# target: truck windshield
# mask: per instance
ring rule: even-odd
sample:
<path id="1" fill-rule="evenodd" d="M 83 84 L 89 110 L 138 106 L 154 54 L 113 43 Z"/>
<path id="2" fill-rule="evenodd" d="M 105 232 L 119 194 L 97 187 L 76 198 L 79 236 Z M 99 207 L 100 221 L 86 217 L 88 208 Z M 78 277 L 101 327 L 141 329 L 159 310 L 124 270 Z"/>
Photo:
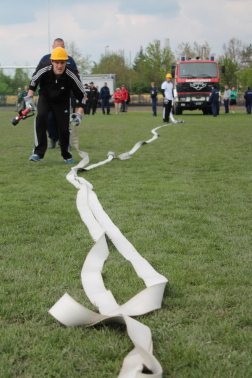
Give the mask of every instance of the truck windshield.
<path id="1" fill-rule="evenodd" d="M 179 69 L 179 77 L 182 78 L 216 78 L 217 76 L 217 67 L 216 63 L 210 62 L 191 62 L 189 63 L 184 63 L 180 64 Z"/>

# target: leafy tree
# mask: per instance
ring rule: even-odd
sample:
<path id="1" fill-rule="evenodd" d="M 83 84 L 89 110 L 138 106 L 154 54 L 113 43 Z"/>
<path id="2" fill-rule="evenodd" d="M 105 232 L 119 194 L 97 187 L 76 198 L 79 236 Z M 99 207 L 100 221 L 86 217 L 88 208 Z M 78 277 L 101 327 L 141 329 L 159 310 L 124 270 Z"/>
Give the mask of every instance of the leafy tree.
<path id="1" fill-rule="evenodd" d="M 241 70 L 237 75 L 239 80 L 239 84 L 244 91 L 246 90 L 247 86 L 248 86 L 252 87 L 252 62 L 251 60 L 249 67 L 246 68 Z"/>
<path id="2" fill-rule="evenodd" d="M 244 47 L 241 53 L 241 63 L 243 67 L 249 67 L 252 60 L 252 44 L 249 45 Z"/>
<path id="3" fill-rule="evenodd" d="M 218 62 L 219 66 L 225 65 L 225 74 L 220 73 L 220 86 L 222 91 L 224 90 L 224 86 L 228 84 L 229 88 L 233 87 L 233 85 L 236 89 L 238 85 L 238 77 L 239 65 L 237 61 L 235 61 L 230 57 L 226 55 L 220 56 Z"/>
<path id="4" fill-rule="evenodd" d="M 73 41 L 69 43 L 67 42 L 65 43 L 65 47 L 67 52 L 75 61 L 78 69 L 81 74 L 88 74 L 90 70 L 91 66 L 90 57 L 92 56 L 88 54 L 85 56 L 83 56 L 80 51 L 77 47 L 75 42 Z"/>
<path id="5" fill-rule="evenodd" d="M 140 72 L 141 70 L 141 65 L 146 62 L 146 57 L 143 50 L 143 47 L 141 46 L 139 51 L 136 55 L 135 60 L 134 58 L 133 68 L 136 72 Z"/>
<path id="6" fill-rule="evenodd" d="M 125 60 L 124 56 L 123 51 L 119 51 L 119 53 L 112 52 L 105 55 L 101 55 L 100 61 L 92 68 L 91 73 L 96 74 L 105 74 L 112 73 L 116 75 L 116 81 L 118 88 L 124 84 L 128 89 L 131 88 L 132 83 L 137 79 L 137 75 L 134 69 L 130 68 Z"/>
<path id="7" fill-rule="evenodd" d="M 148 93 L 150 90 L 150 83 L 147 83 L 140 80 L 133 82 L 131 89 L 133 94 L 137 94 Z"/>
<path id="8" fill-rule="evenodd" d="M 158 40 L 154 40 L 154 42 L 149 44 L 145 50 L 146 60 L 146 78 L 149 82 L 149 86 L 152 81 L 154 81 L 157 87 L 160 87 L 162 83 L 165 79 L 166 74 L 171 71 L 171 66 L 175 59 L 174 55 L 169 47 L 160 48 L 160 44 Z"/>

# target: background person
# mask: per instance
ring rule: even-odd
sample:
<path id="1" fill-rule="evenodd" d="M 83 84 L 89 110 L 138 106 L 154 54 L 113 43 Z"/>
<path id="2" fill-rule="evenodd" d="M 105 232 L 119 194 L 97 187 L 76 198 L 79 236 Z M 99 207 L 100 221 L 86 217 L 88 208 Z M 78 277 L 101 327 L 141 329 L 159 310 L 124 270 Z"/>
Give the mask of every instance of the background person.
<path id="1" fill-rule="evenodd" d="M 230 99 L 230 111 L 232 110 L 234 114 L 236 112 L 234 112 L 236 104 L 237 91 L 235 91 L 235 87 L 232 87 Z"/>
<path id="2" fill-rule="evenodd" d="M 150 95 L 152 102 L 152 106 L 153 116 L 157 116 L 156 110 L 157 96 L 157 90 L 155 86 L 155 82 L 152 82 L 151 85 L 152 86 Z"/>
<path id="3" fill-rule="evenodd" d="M 229 114 L 229 103 L 231 94 L 231 90 L 228 87 L 228 85 L 225 85 L 225 89 L 223 97 L 224 101 L 225 113 L 228 114 Z"/>
<path id="4" fill-rule="evenodd" d="M 96 86 L 97 92 L 96 101 L 97 99 L 97 107 L 101 106 L 100 105 L 100 101 L 99 99 L 100 97 L 99 86 Z"/>
<path id="5" fill-rule="evenodd" d="M 116 88 L 116 91 L 113 96 L 114 100 L 115 108 L 116 115 L 117 115 L 121 114 L 120 110 L 121 106 L 121 100 L 122 102 L 121 97 L 122 97 L 120 92 L 120 88 Z"/>
<path id="6" fill-rule="evenodd" d="M 211 103 L 212 110 L 213 116 L 213 117 L 217 117 L 218 113 L 218 108 L 219 96 L 219 92 L 216 88 L 216 85 L 213 85 L 209 96 L 209 100 Z"/>
<path id="7" fill-rule="evenodd" d="M 27 96 L 28 92 L 28 86 L 25 86 L 24 89 L 21 94 L 21 99 L 22 97 L 23 103 L 22 110 L 25 110 L 26 108 L 26 106 L 24 98 Z"/>
<path id="8" fill-rule="evenodd" d="M 111 97 L 109 88 L 107 87 L 107 83 L 105 82 L 103 87 L 101 88 L 100 93 L 100 98 L 102 109 L 103 114 L 105 114 L 105 106 L 107 110 L 107 115 L 111 114 L 110 113 L 110 102 L 109 104 L 110 97 Z"/>
<path id="9" fill-rule="evenodd" d="M 89 113 L 92 108 L 92 115 L 94 115 L 96 111 L 97 105 L 97 88 L 95 87 L 93 82 L 90 82 L 90 88 L 88 100 L 89 104 Z"/>
<path id="10" fill-rule="evenodd" d="M 128 96 L 125 104 L 126 104 L 125 108 L 126 112 L 128 111 L 128 107 L 130 102 L 131 101 L 129 92 L 127 88 L 125 86 L 125 88 L 127 92 L 127 96 Z"/>
<path id="11" fill-rule="evenodd" d="M 169 117 L 171 110 L 173 99 L 174 99 L 173 94 L 173 85 L 171 82 L 172 76 L 169 72 L 166 76 L 166 79 L 161 86 L 161 90 L 163 95 L 163 119 L 164 123 L 169 123 Z"/>
<path id="12" fill-rule="evenodd" d="M 68 57 L 66 52 L 62 47 L 58 47 L 51 53 L 51 61 L 43 62 L 38 66 L 31 80 L 28 93 L 25 99 L 27 107 L 34 111 L 35 107 L 33 101 L 33 96 L 38 85 L 40 86 L 37 107 L 37 115 L 34 122 L 35 145 L 32 156 L 28 159 L 37 162 L 42 160 L 47 149 L 47 138 L 46 131 L 48 127 L 48 114 L 52 112 L 59 137 L 60 143 L 61 153 L 66 163 L 74 163 L 70 149 L 70 130 L 69 126 L 70 108 L 70 103 L 71 89 L 79 102 L 80 106 L 76 115 L 76 119 L 72 122 L 77 127 L 80 123 L 82 118 L 83 106 L 85 102 L 86 94 L 85 90 L 74 70 L 67 66 Z"/>
<path id="13" fill-rule="evenodd" d="M 19 111 L 20 106 L 21 108 L 22 94 L 20 86 L 18 89 L 17 98 L 17 111 Z"/>
<path id="14" fill-rule="evenodd" d="M 246 101 L 245 104 L 246 109 L 247 113 L 247 114 L 251 114 L 251 110 L 252 98 L 252 92 L 250 88 L 250 86 L 248 86 L 247 90 L 244 94 L 244 97 Z"/>
<path id="15" fill-rule="evenodd" d="M 128 93 L 125 87 L 125 85 L 122 85 L 120 93 L 121 93 L 122 97 L 122 112 L 126 112 L 126 102 L 128 98 Z"/>
<path id="16" fill-rule="evenodd" d="M 47 132 L 48 132 L 48 137 L 50 138 L 50 142 L 48 148 L 52 149 L 56 147 L 56 144 L 59 139 L 59 138 L 52 113 L 49 113 L 48 116 L 49 120 L 49 124 Z M 75 63 L 74 59 L 70 56 L 68 56 L 67 65 L 67 67 L 71 67 L 77 74 L 79 74 L 76 63 Z M 57 47 L 65 48 L 64 40 L 60 38 L 56 38 L 53 43 L 52 48 L 53 50 Z M 39 63 L 46 62 L 50 61 L 50 58 L 51 54 L 47 54 L 42 57 Z M 71 102 L 73 106 L 74 104 L 73 108 L 75 108 L 76 104 L 73 94 L 71 96 Z"/>

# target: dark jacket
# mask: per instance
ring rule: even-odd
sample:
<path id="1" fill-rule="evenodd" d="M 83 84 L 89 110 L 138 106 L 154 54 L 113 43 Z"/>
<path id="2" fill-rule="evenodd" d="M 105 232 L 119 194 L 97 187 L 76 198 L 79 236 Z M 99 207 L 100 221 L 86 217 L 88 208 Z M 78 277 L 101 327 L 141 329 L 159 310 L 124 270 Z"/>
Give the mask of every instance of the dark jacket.
<path id="1" fill-rule="evenodd" d="M 98 92 L 96 87 L 91 88 L 90 86 L 90 91 L 89 91 L 87 96 L 89 101 L 94 100 L 98 99 L 97 98 L 97 92 Z"/>
<path id="2" fill-rule="evenodd" d="M 219 91 L 216 89 L 212 89 L 211 92 L 209 99 L 210 102 L 218 102 L 219 100 Z"/>
<path id="3" fill-rule="evenodd" d="M 249 104 L 251 103 L 252 99 L 252 90 L 250 89 L 249 89 L 245 92 L 244 97 L 246 99 L 246 103 Z"/>
<path id="4" fill-rule="evenodd" d="M 154 101 L 157 100 L 157 91 L 156 87 L 152 87 L 150 95 L 153 101 L 154 99 Z"/>
<path id="5" fill-rule="evenodd" d="M 100 93 L 100 98 L 101 100 L 106 99 L 110 99 L 111 95 L 110 97 L 110 92 L 109 88 L 104 86 L 104 87 L 101 88 Z"/>
<path id="6" fill-rule="evenodd" d="M 86 97 L 86 92 L 75 71 L 71 68 L 66 68 L 62 74 L 57 77 L 56 76 L 53 71 L 53 67 L 51 63 L 47 61 L 45 61 L 38 66 L 35 72 L 32 77 L 30 84 L 29 89 L 35 91 L 38 85 L 40 86 L 39 95 L 43 95 L 47 97 L 48 100 L 57 103 L 68 100 L 70 97 L 71 89 L 82 108 L 84 105 L 84 101 Z"/>

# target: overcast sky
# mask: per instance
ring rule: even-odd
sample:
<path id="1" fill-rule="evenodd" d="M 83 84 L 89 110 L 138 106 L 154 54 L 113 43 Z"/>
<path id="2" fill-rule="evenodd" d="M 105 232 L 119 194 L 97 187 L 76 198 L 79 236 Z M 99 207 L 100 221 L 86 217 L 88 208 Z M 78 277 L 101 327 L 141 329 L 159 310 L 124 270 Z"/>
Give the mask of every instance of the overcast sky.
<path id="1" fill-rule="evenodd" d="M 124 50 L 125 56 L 133 62 L 136 53 L 141 46 L 145 47 L 155 39 L 160 40 L 163 47 L 166 38 L 169 38 L 171 48 L 174 52 L 180 42 L 185 42 L 202 44 L 207 40 L 216 55 L 222 54 L 222 44 L 234 37 L 240 39 L 247 44 L 252 43 L 251 31 L 252 27 L 252 0 L 158 0 L 70 0 L 49 0 L 50 7 L 50 49 L 54 39 L 60 37 L 68 42 L 75 41 L 83 55 L 91 54 L 91 61 L 97 62 L 107 46 L 108 51 Z M 41 57 L 49 52 L 48 25 L 48 0 L 28 0 L 24 1 L 12 0 L 2 2 L 0 14 L 0 62 L 1 66 L 10 65 L 36 65 Z"/>

